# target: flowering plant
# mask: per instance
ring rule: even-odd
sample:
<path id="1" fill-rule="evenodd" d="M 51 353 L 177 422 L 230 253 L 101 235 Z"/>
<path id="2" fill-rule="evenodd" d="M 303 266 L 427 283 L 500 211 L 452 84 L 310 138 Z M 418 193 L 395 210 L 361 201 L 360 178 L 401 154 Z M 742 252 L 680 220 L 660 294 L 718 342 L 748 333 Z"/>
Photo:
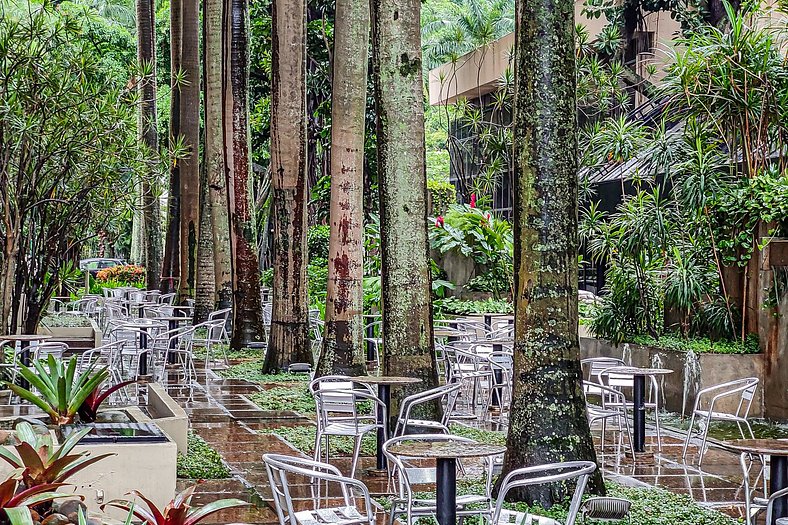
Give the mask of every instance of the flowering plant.
<path id="1" fill-rule="evenodd" d="M 97 281 L 101 282 L 120 281 L 132 284 L 144 282 L 145 276 L 145 271 L 144 267 L 137 265 L 119 265 L 112 267 L 103 269 L 98 272 L 96 276 Z"/>

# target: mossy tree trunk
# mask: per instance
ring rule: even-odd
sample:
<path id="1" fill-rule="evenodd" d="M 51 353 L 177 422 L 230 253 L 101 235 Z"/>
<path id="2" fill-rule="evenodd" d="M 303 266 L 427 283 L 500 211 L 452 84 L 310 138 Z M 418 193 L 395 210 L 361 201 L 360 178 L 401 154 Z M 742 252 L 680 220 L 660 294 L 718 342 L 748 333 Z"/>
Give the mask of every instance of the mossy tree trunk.
<path id="1" fill-rule="evenodd" d="M 215 282 L 214 273 L 213 250 L 212 220 L 209 207 L 207 181 L 207 175 L 204 165 L 200 172 L 200 191 L 199 236 L 197 250 L 197 276 L 195 284 L 195 306 L 193 320 L 195 324 L 206 321 L 215 306 Z"/>
<path id="2" fill-rule="evenodd" d="M 247 0 L 231 0 L 223 14 L 223 46 L 224 66 L 223 73 L 224 141 L 224 164 L 226 168 L 229 197 L 229 208 L 230 240 L 232 262 L 233 316 L 231 348 L 240 349 L 252 342 L 262 340 L 263 334 L 259 271 L 254 239 L 254 227 L 249 196 L 250 172 L 248 89 L 249 69 L 249 12 Z"/>
<path id="3" fill-rule="evenodd" d="M 180 90 L 180 128 L 184 157 L 179 161 L 181 165 L 179 175 L 180 195 L 180 253 L 179 257 L 180 277 L 178 292 L 180 301 L 189 298 L 194 298 L 197 269 L 197 252 L 200 204 L 199 138 L 200 128 L 200 71 L 199 48 L 199 0 L 180 0 L 182 8 L 181 59 L 182 83 Z"/>
<path id="4" fill-rule="evenodd" d="M 432 327 L 431 284 L 427 231 L 427 198 L 425 158 L 422 69 L 420 41 L 420 0 L 372 0 L 373 38 L 373 66 L 377 119 L 377 142 L 380 201 L 384 351 L 383 366 L 386 375 L 418 377 L 424 382 L 392 391 L 395 398 L 390 413 L 397 414 L 399 398 L 436 386 L 438 382 Z M 437 403 L 425 408 L 422 417 L 438 416 L 439 408 Z"/>
<path id="5" fill-rule="evenodd" d="M 162 236 L 160 220 L 159 185 L 157 165 L 159 151 L 157 127 L 157 118 L 156 101 L 157 97 L 155 41 L 155 4 L 153 0 L 136 0 L 137 38 L 137 55 L 141 78 L 139 82 L 140 104 L 138 130 L 140 141 L 145 146 L 148 157 L 148 169 L 142 178 L 141 189 L 144 247 L 144 261 L 146 272 L 146 282 L 149 289 L 158 286 L 161 274 L 162 254 Z"/>
<path id="6" fill-rule="evenodd" d="M 306 237 L 307 220 L 306 213 L 306 78 L 305 74 L 306 52 L 306 5 L 304 0 L 274 0 L 272 12 L 272 85 L 271 108 L 271 146 L 273 245 L 273 292 L 272 319 L 268 349 L 263 371 L 271 372 L 286 368 L 291 362 L 313 362 L 308 333 L 308 311 L 306 283 L 307 254 Z"/>
<path id="7" fill-rule="evenodd" d="M 363 346 L 363 240 L 364 236 L 363 203 L 364 143 L 368 53 L 370 24 L 369 3 L 352 0 L 337 0 L 335 17 L 331 137 L 331 184 L 329 258 L 326 309 L 326 330 L 323 347 L 317 369 L 319 374 L 332 374 L 363 375 L 366 371 L 366 358 Z"/>
<path id="8" fill-rule="evenodd" d="M 525 0 L 518 3 L 515 61 L 516 81 L 514 109 L 515 195 L 514 211 L 515 325 L 513 400 L 502 476 L 519 467 L 569 460 L 596 460 L 585 408 L 579 354 L 577 296 L 578 292 L 577 163 L 573 2 L 569 0 Z M 537 486 L 510 492 L 508 497 L 550 506 L 566 495 L 555 487 Z M 592 481 L 592 486 L 602 492 L 601 473 Z"/>
<path id="9" fill-rule="evenodd" d="M 223 47 L 222 34 L 223 0 L 205 0 L 203 12 L 203 57 L 205 139 L 204 146 L 204 166 L 206 173 L 208 196 L 208 212 L 211 218 L 213 265 L 216 299 L 218 308 L 228 308 L 232 306 L 232 265 L 228 211 L 229 203 L 223 151 L 222 74 Z"/>
<path id="10" fill-rule="evenodd" d="M 180 275 L 180 162 L 171 157 L 169 179 L 169 189 L 167 205 L 167 219 L 161 288 L 162 292 L 169 293 L 177 291 L 177 283 Z M 180 106 L 181 86 L 179 79 L 181 68 L 182 22 L 182 13 L 181 0 L 170 0 L 170 83 L 171 87 L 169 129 L 168 135 L 170 155 L 173 157 L 178 147 L 180 132 Z"/>

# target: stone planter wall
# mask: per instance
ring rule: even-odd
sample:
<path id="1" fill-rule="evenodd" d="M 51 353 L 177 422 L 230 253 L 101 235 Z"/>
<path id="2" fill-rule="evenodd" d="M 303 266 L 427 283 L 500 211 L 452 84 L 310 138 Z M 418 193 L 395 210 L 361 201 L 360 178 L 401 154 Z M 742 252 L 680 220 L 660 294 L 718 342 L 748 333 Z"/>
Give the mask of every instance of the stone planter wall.
<path id="1" fill-rule="evenodd" d="M 684 383 L 687 370 L 687 353 L 666 349 L 630 344 L 631 365 L 642 367 L 651 367 L 656 365 L 673 370 L 673 374 L 665 376 L 662 385 L 664 396 L 664 406 L 668 411 L 682 413 L 682 405 L 686 397 L 686 415 L 691 414 L 697 390 L 736 379 L 752 377 L 764 378 L 764 360 L 762 354 L 697 354 L 699 375 L 696 381 L 692 377 Z M 581 358 L 610 357 L 622 358 L 629 363 L 629 357 L 624 355 L 624 345 L 614 346 L 606 341 L 580 335 Z M 769 396 L 763 396 L 763 382 L 757 390 L 750 414 L 754 417 L 763 417 L 768 411 Z M 727 411 L 735 411 L 739 399 L 731 397 L 720 401 L 715 407 Z"/>

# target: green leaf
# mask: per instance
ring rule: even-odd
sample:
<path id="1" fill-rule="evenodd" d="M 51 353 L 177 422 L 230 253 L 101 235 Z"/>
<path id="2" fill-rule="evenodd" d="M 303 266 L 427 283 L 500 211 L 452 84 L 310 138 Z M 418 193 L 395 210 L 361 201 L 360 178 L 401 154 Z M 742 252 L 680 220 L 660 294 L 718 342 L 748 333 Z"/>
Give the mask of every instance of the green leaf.
<path id="1" fill-rule="evenodd" d="M 11 525 L 33 525 L 34 522 L 29 508 L 25 506 L 4 508 L 6 514 Z"/>

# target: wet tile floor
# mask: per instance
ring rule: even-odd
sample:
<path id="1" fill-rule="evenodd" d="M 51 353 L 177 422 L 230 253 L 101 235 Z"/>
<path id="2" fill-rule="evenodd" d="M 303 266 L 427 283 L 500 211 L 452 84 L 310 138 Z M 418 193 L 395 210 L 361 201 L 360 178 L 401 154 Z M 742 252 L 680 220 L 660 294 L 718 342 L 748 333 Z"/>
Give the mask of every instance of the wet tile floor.
<path id="1" fill-rule="evenodd" d="M 192 429 L 220 453 L 230 468 L 232 475 L 231 479 L 207 481 L 199 486 L 194 501 L 199 505 L 221 498 L 235 497 L 249 502 L 251 506 L 241 509 L 231 509 L 212 516 L 206 523 L 213 524 L 225 523 L 276 524 L 278 520 L 273 506 L 267 476 L 260 457 L 265 453 L 302 454 L 274 435 L 257 433 L 263 429 L 278 426 L 311 424 L 310 420 L 294 412 L 276 412 L 260 410 L 245 397 L 260 388 L 241 380 L 220 379 L 211 371 L 199 374 L 199 384 L 190 395 L 176 388 L 170 389 L 170 393 L 189 414 Z M 603 453 L 599 446 L 599 431 L 594 432 L 600 461 L 607 477 L 628 485 L 650 485 L 689 495 L 699 502 L 737 517 L 742 513 L 743 479 L 737 455 L 712 447 L 704 457 L 702 470 L 697 467 L 697 446 L 691 446 L 685 463 L 681 458 L 683 436 L 664 431 L 662 452 L 656 451 L 656 441 L 651 432 L 647 439 L 647 449 L 653 451 L 638 455 L 635 461 L 627 454 L 620 454 L 616 446 L 610 443 L 612 433 L 608 433 L 608 441 Z M 388 493 L 386 478 L 362 475 L 362 479 L 368 486 L 373 495 Z M 359 473 L 374 467 L 374 458 L 361 458 Z M 344 472 L 350 468 L 347 458 L 331 460 Z M 299 488 L 304 499 L 309 498 L 309 487 L 304 485 Z M 179 489 L 187 486 L 190 482 L 179 480 Z M 381 514 L 379 523 L 385 523 Z"/>

